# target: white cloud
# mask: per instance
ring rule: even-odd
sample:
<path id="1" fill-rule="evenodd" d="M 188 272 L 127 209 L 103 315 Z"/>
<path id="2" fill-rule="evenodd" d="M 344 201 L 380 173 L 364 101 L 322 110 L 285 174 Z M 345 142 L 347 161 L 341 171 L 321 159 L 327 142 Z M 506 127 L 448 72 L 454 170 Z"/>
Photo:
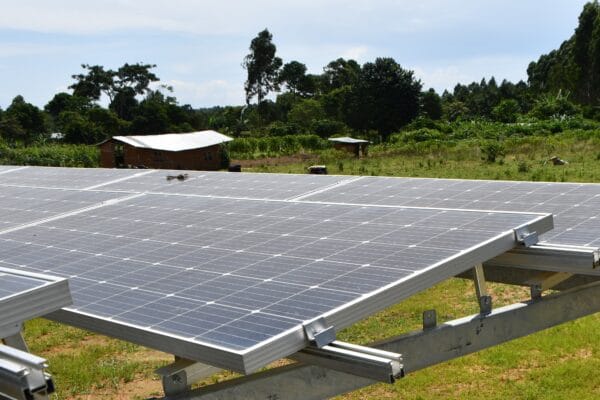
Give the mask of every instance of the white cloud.
<path id="1" fill-rule="evenodd" d="M 173 94 L 178 100 L 180 104 L 190 104 L 194 107 L 205 107 L 219 105 L 237 105 L 242 104 L 245 100 L 243 94 L 243 84 L 218 79 L 199 82 L 195 82 L 179 80 L 171 80 L 161 82 L 173 87 Z"/>
<path id="2" fill-rule="evenodd" d="M 424 89 L 432 87 L 440 93 L 447 89 L 451 92 L 457 83 L 468 84 L 472 82 L 479 82 L 483 78 L 490 79 L 493 75 L 499 85 L 504 78 L 513 82 L 527 79 L 526 71 L 528 64 L 531 60 L 526 57 L 516 57 L 508 55 L 499 55 L 497 56 L 490 56 L 450 60 L 446 62 L 441 61 L 436 63 L 436 65 L 424 65 L 409 67 L 415 72 L 415 76 L 423 81 Z"/>
<path id="3" fill-rule="evenodd" d="M 365 61 L 366 57 L 369 53 L 369 48 L 366 46 L 356 46 L 348 49 L 342 52 L 341 57 L 347 59 L 352 59 L 361 62 Z"/>

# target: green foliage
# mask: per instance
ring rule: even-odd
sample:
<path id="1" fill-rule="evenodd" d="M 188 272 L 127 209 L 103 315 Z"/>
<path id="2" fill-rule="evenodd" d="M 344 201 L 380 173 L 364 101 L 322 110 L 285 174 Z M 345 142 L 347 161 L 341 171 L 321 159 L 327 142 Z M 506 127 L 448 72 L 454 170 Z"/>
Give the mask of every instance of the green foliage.
<path id="1" fill-rule="evenodd" d="M 520 108 L 519 104 L 516 100 L 512 99 L 507 99 L 500 101 L 500 103 L 492 109 L 492 116 L 495 121 L 507 123 L 513 123 L 517 121 L 518 114 L 520 113 Z"/>
<path id="2" fill-rule="evenodd" d="M 538 119 L 555 118 L 562 118 L 575 115 L 580 113 L 580 109 L 568 99 L 568 94 L 564 95 L 560 90 L 556 95 L 546 94 L 541 96 L 536 102 L 530 114 Z"/>
<path id="3" fill-rule="evenodd" d="M 573 93 L 575 99 L 582 104 L 597 104 L 600 94 L 600 6 L 597 0 L 586 3 L 579 17 L 579 23 L 572 37 L 562 43 L 559 48 L 541 56 L 537 61 L 530 64 L 527 70 L 530 86 L 539 93 L 555 93 L 561 90 Z"/>
<path id="4" fill-rule="evenodd" d="M 336 135 L 345 133 L 348 131 L 348 127 L 342 122 L 334 120 L 328 119 L 321 119 L 313 121 L 313 122 L 310 128 L 311 132 L 323 138 L 327 138 Z"/>
<path id="5" fill-rule="evenodd" d="M 292 61 L 285 64 L 278 75 L 277 79 L 279 85 L 285 85 L 291 93 L 305 96 L 313 94 L 316 92 L 316 86 L 317 82 L 309 75 L 306 74 L 307 69 L 305 65 L 297 61 Z"/>
<path id="6" fill-rule="evenodd" d="M 0 164 L 15 165 L 28 165 L 49 166 L 72 167 L 99 167 L 99 152 L 97 148 L 93 146 L 77 145 L 62 145 L 54 144 L 53 145 L 20 147 L 13 148 L 6 146 L 0 146 Z"/>
<path id="7" fill-rule="evenodd" d="M 399 134 L 392 135 L 390 138 L 390 143 L 398 143 L 421 142 L 433 140 L 443 140 L 447 138 L 447 135 L 440 131 L 435 129 L 425 128 L 418 128 L 420 129 L 405 131 Z"/>
<path id="8" fill-rule="evenodd" d="M 278 121 L 272 123 L 264 129 L 267 136 L 285 136 L 297 134 L 301 132 L 302 128 L 296 124 L 292 123 L 286 123 Z"/>
<path id="9" fill-rule="evenodd" d="M 405 70 L 392 58 L 378 58 L 372 63 L 367 63 L 362 66 L 359 80 L 354 91 L 350 117 L 348 122 L 351 127 L 360 130 L 367 130 L 372 129 L 377 130 L 384 140 L 392 133 L 408 123 L 418 115 L 420 94 L 422 85 L 420 81 L 415 78 L 413 72 Z"/>
<path id="10" fill-rule="evenodd" d="M 249 104 L 252 98 L 256 96 L 259 105 L 269 92 L 278 88 L 278 84 L 277 80 L 279 71 L 282 65 L 282 60 L 275 56 L 276 48 L 272 41 L 272 34 L 266 29 L 259 33 L 251 42 L 250 47 L 250 53 L 246 56 L 242 65 L 247 71 L 247 79 L 245 84 L 246 98 L 246 103 Z"/>
<path id="11" fill-rule="evenodd" d="M 423 93 L 421 99 L 421 114 L 428 118 L 432 120 L 438 120 L 442 118 L 443 112 L 441 98 L 435 91 L 434 89 L 429 89 L 428 91 Z"/>
<path id="12" fill-rule="evenodd" d="M 29 144 L 41 138 L 48 130 L 48 125 L 44 113 L 31 103 L 27 103 L 21 95 L 14 97 L 10 105 L 2 115 L 2 121 L 0 121 L 0 137 L 5 139 L 14 143 Z"/>
<path id="13" fill-rule="evenodd" d="M 490 140 L 486 141 L 480 145 L 480 149 L 483 155 L 484 155 L 483 159 L 490 163 L 494 163 L 499 158 L 504 157 L 506 153 L 506 149 L 503 143 L 498 141 Z"/>
<path id="14" fill-rule="evenodd" d="M 287 117 L 288 121 L 301 127 L 305 132 L 318 120 L 325 119 L 325 113 L 321 104 L 317 100 L 311 99 L 305 99 L 295 104 L 289 112 Z"/>
<path id="15" fill-rule="evenodd" d="M 328 93 L 335 89 L 339 89 L 346 86 L 350 87 L 354 86 L 358 83 L 361 71 L 360 65 L 354 60 L 346 60 L 342 58 L 338 58 L 337 60 L 332 61 L 324 68 L 324 72 L 321 77 L 321 87 L 324 93 Z"/>
<path id="16" fill-rule="evenodd" d="M 227 146 L 232 159 L 248 159 L 266 156 L 278 156 L 295 154 L 304 151 L 313 151 L 325 149 L 330 147 L 330 143 L 315 135 L 289 135 L 289 136 L 254 138 L 240 138 L 228 143 Z"/>

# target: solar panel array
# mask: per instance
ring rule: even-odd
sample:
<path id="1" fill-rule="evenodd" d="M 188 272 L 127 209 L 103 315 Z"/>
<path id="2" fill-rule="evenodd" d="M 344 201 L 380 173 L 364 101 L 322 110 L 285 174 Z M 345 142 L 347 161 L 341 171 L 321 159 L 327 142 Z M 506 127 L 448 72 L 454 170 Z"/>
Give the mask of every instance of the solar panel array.
<path id="1" fill-rule="evenodd" d="M 323 316 L 340 328 L 409 295 L 508 250 L 515 243 L 513 229 L 526 224 L 542 232 L 550 228 L 548 217 L 538 214 L 470 211 L 307 202 L 292 199 L 317 197 L 361 183 L 352 178 L 293 175 L 235 174 L 189 172 L 186 180 L 166 180 L 167 171 L 77 170 L 48 168 L 24 168 L 5 173 L 0 177 L 0 209 L 17 210 L 15 217 L 8 211 L 1 217 L 7 228 L 0 230 L 0 264 L 27 271 L 38 272 L 69 278 L 74 304 L 58 317 L 87 328 L 159 346 L 193 344 L 195 359 L 246 372 L 285 356 L 307 345 L 301 324 Z M 161 338 L 162 342 L 145 339 L 145 335 Z"/>
<path id="2" fill-rule="evenodd" d="M 544 241 L 560 244 L 600 247 L 600 184 L 504 181 L 465 180 L 445 179 L 413 178 L 362 177 L 354 182 L 306 197 L 306 201 L 318 201 L 397 206 L 441 207 L 457 209 L 494 210 L 553 213 L 555 229 L 541 237 Z"/>

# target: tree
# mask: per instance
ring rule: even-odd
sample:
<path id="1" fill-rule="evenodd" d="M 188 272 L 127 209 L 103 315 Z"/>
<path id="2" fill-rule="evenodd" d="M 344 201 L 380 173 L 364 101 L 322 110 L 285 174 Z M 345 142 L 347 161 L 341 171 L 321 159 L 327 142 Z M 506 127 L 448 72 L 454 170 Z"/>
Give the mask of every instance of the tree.
<path id="1" fill-rule="evenodd" d="M 285 84 L 290 92 L 294 94 L 300 94 L 304 92 L 305 87 L 307 83 L 307 78 L 306 73 L 307 69 L 305 65 L 297 61 L 292 61 L 285 64 L 281 70 L 278 76 L 278 84 L 280 85 Z"/>
<path id="2" fill-rule="evenodd" d="M 95 65 L 82 64 L 81 67 L 88 72 L 72 75 L 72 77 L 77 82 L 68 87 L 73 90 L 73 95 L 88 98 L 93 101 L 98 101 L 103 93 L 106 93 L 112 102 L 113 93 L 114 79 L 116 75 L 116 72 L 111 70 L 105 70 L 103 66 Z"/>
<path id="3" fill-rule="evenodd" d="M 337 60 L 332 61 L 324 68 L 324 72 L 322 76 L 322 81 L 323 91 L 326 93 L 344 86 L 352 86 L 357 83 L 361 70 L 360 66 L 354 59 L 346 60 L 342 58 L 338 58 Z"/>
<path id="4" fill-rule="evenodd" d="M 95 144 L 106 138 L 100 127 L 90 121 L 86 116 L 76 112 L 70 111 L 64 111 L 59 115 L 58 122 L 65 136 L 65 141 L 69 143 L 84 144 Z"/>
<path id="5" fill-rule="evenodd" d="M 367 63 L 363 65 L 354 95 L 353 108 L 353 114 L 352 127 L 359 129 L 373 129 L 377 131 L 383 140 L 387 140 L 390 134 L 409 122 L 417 116 L 419 111 L 419 102 L 422 85 L 420 81 L 415 78 L 413 72 L 405 70 L 392 58 L 377 58 L 374 63 Z"/>
<path id="6" fill-rule="evenodd" d="M 312 124 L 319 120 L 324 118 L 325 114 L 321 105 L 317 100 L 311 99 L 305 99 L 294 105 L 288 114 L 288 121 L 292 123 L 296 124 L 306 130 L 311 127 Z"/>
<path id="7" fill-rule="evenodd" d="M 136 114 L 132 122 L 131 129 L 133 134 L 158 134 L 172 131 L 171 122 L 169 118 L 168 111 L 169 104 L 172 104 L 176 101 L 171 97 L 165 97 L 160 91 L 155 91 L 149 93 L 143 101 L 139 105 L 136 110 Z"/>
<path id="8" fill-rule="evenodd" d="M 250 49 L 250 53 L 246 56 L 242 65 L 247 71 L 247 79 L 245 83 L 246 103 L 249 104 L 252 98 L 256 96 L 259 104 L 264 100 L 266 96 L 270 91 L 278 89 L 278 74 L 282 64 L 282 60 L 275 56 L 276 48 L 272 41 L 272 35 L 266 28 L 257 35 L 251 42 Z"/>
<path id="9" fill-rule="evenodd" d="M 516 100 L 512 99 L 505 99 L 500 102 L 497 106 L 493 108 L 492 112 L 492 116 L 494 120 L 501 122 L 508 123 L 513 123 L 517 121 L 517 117 L 521 110 L 519 104 Z"/>
<path id="10" fill-rule="evenodd" d="M 3 118 L 5 122 L 5 132 L 10 132 L 11 140 L 18 140 L 23 141 L 26 145 L 32 142 L 42 134 L 48 132 L 48 126 L 43 112 L 31 103 L 27 103 L 21 95 L 14 98 L 4 114 Z"/>
<path id="11" fill-rule="evenodd" d="M 44 107 L 45 111 L 55 118 L 63 111 L 67 111 L 84 112 L 92 106 L 88 98 L 72 95 L 68 93 L 62 92 L 55 95 Z"/>
<path id="12" fill-rule="evenodd" d="M 98 101 L 103 93 L 107 96 L 112 104 L 118 94 L 123 92 L 125 96 L 149 94 L 151 91 L 149 84 L 160 80 L 150 69 L 155 68 L 155 64 L 143 64 L 141 63 L 131 64 L 126 63 L 116 71 L 108 69 L 106 71 L 103 66 L 95 65 L 82 64 L 82 68 L 88 71 L 83 74 L 71 75 L 77 81 L 68 88 L 73 89 L 73 95 L 88 98 L 93 101 Z M 170 90 L 169 86 L 164 88 Z"/>
<path id="13" fill-rule="evenodd" d="M 442 109 L 442 105 L 440 96 L 432 88 L 422 94 L 421 103 L 421 110 L 424 115 L 433 120 L 439 120 L 442 116 L 443 112 Z"/>

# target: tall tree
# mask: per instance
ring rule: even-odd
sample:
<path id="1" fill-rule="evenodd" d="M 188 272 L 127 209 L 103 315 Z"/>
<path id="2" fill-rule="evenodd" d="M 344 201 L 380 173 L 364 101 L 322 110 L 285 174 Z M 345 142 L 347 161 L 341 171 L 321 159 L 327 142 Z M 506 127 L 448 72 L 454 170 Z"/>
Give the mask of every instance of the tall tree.
<path id="1" fill-rule="evenodd" d="M 24 142 L 25 144 L 29 144 L 42 134 L 48 131 L 48 127 L 43 112 L 34 105 L 26 102 L 22 96 L 18 95 L 12 101 L 10 105 L 4 113 L 3 118 L 7 130 L 8 136 L 12 136 L 10 139 Z"/>
<path id="2" fill-rule="evenodd" d="M 151 92 L 150 83 L 159 81 L 159 78 L 150 70 L 157 66 L 153 64 L 142 64 L 142 63 L 130 64 L 126 63 L 116 71 L 110 69 L 106 70 L 103 66 L 95 65 L 82 64 L 82 68 L 86 70 L 86 73 L 72 75 L 72 78 L 77 81 L 68 88 L 73 89 L 73 95 L 88 98 L 93 101 L 99 100 L 102 94 L 105 94 L 112 105 L 117 95 L 127 98 L 137 95 L 143 95 Z M 126 103 L 121 98 L 119 105 Z M 115 111 L 119 112 L 119 108 Z"/>
<path id="3" fill-rule="evenodd" d="M 314 94 L 316 90 L 316 80 L 314 76 L 306 74 L 307 69 L 305 64 L 296 61 L 292 61 L 285 64 L 281 70 L 278 77 L 278 83 L 281 85 L 285 84 L 285 85 L 291 93 L 306 96 Z"/>
<path id="4" fill-rule="evenodd" d="M 393 58 L 377 58 L 374 63 L 367 63 L 363 65 L 358 83 L 355 91 L 353 121 L 350 121 L 355 128 L 362 129 L 374 129 L 380 134 L 383 140 L 387 140 L 388 136 L 393 132 L 409 122 L 417 116 L 419 111 L 419 102 L 422 85 L 420 81 L 415 79 L 413 71 L 404 70 Z"/>
<path id="5" fill-rule="evenodd" d="M 442 116 L 443 112 L 442 107 L 441 97 L 437 94 L 433 88 L 431 88 L 422 94 L 421 101 L 421 110 L 424 115 L 433 120 L 439 120 Z"/>
<path id="6" fill-rule="evenodd" d="M 360 66 L 354 59 L 346 60 L 342 58 L 338 58 L 337 60 L 332 61 L 324 68 L 324 72 L 322 78 L 323 91 L 328 92 L 332 90 L 338 89 L 344 86 L 352 86 L 357 83 L 361 70 Z"/>
<path id="7" fill-rule="evenodd" d="M 248 105 L 253 97 L 257 97 L 259 106 L 270 91 L 278 89 L 278 74 L 282 64 L 281 58 L 275 56 L 276 51 L 276 47 L 272 40 L 272 34 L 266 29 L 259 33 L 251 42 L 250 47 L 250 53 L 246 56 L 242 65 L 247 71 L 247 79 L 245 83 L 246 101 Z"/>
<path id="8" fill-rule="evenodd" d="M 103 66 L 97 65 L 82 64 L 81 67 L 88 72 L 72 75 L 72 77 L 76 82 L 68 87 L 73 90 L 73 95 L 88 98 L 93 101 L 99 100 L 103 93 L 108 95 L 111 101 L 116 72 L 112 70 L 105 70 Z"/>

